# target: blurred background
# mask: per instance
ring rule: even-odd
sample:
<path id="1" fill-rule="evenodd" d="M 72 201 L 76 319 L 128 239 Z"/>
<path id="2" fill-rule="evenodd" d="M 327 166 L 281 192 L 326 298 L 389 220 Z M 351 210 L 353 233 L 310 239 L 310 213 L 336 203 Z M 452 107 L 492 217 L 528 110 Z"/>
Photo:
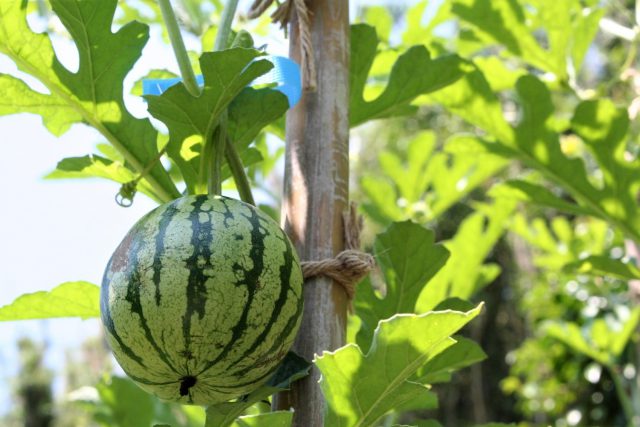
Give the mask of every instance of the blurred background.
<path id="1" fill-rule="evenodd" d="M 601 219 L 504 201 L 495 189 L 497 183 L 524 175 L 536 177 L 523 163 L 508 163 L 498 156 L 457 154 L 455 140 L 460 134 L 480 136 L 479 130 L 430 99 L 417 99 L 417 114 L 365 124 L 352 130 L 350 153 L 352 168 L 351 192 L 365 216 L 365 246 L 391 221 L 410 219 L 430 227 L 464 261 L 466 246 L 475 246 L 458 280 L 473 281 L 468 298 L 486 303 L 484 314 L 465 331 L 480 344 L 489 358 L 457 374 L 451 383 L 436 387 L 441 407 L 431 415 L 450 427 L 493 421 L 513 422 L 523 426 L 628 426 L 629 410 L 638 417 L 640 397 L 638 329 L 638 285 L 625 274 L 600 274 L 568 268 L 591 254 L 605 254 L 614 260 L 635 261 L 637 248 L 618 230 Z M 512 47 L 500 29 L 512 25 L 487 14 L 483 23 L 468 19 L 454 5 L 464 3 L 482 10 L 483 1 L 351 0 L 351 21 L 374 24 L 380 39 L 379 54 L 370 76 L 375 88 L 364 99 L 377 97 L 398 54 L 413 44 L 425 44 L 434 57 L 452 52 L 471 59 L 492 79 L 489 83 L 501 101 L 504 118 L 512 124 L 521 114 L 514 89 L 516 78 L 530 72 L 547 83 L 560 124 L 580 99 L 609 96 L 635 119 L 639 106 L 640 75 L 637 66 L 638 33 L 624 33 L 637 26 L 635 0 L 566 0 L 567 22 L 589 20 L 594 31 L 592 40 L 586 28 L 546 26 L 552 2 L 541 0 L 509 0 L 527 15 L 518 24 L 552 57 L 559 37 L 568 39 L 564 54 L 585 42 L 583 63 L 562 76 Z M 50 289 L 66 281 L 84 280 L 99 284 L 108 257 L 134 222 L 156 204 L 139 194 L 132 207 L 123 209 L 113 201 L 120 185 L 92 178 L 71 180 L 54 170 L 60 159 L 85 155 L 103 141 L 91 128 L 75 125 L 59 139 L 49 134 L 35 115 L 0 116 L 1 147 L 0 180 L 5 195 L 0 215 L 0 307 L 24 293 Z M 138 426 L 148 420 L 118 416 L 145 407 L 155 420 L 180 425 L 202 425 L 202 410 L 157 403 L 122 377 L 107 348 L 97 320 L 63 319 L 0 323 L 0 426 L 59 427 L 106 425 Z M 177 70 L 153 0 L 119 1 L 118 26 L 135 18 L 151 25 L 151 40 L 125 83 L 127 107 L 138 117 L 148 116 L 135 83 L 153 69 Z M 175 6 L 194 57 L 212 47 L 222 2 L 218 0 L 176 0 Z M 281 129 L 271 129 L 258 144 L 268 162 L 251 172 L 262 204 L 279 213 L 283 146 Z M 77 53 L 66 31 L 44 2 L 31 2 L 30 26 L 36 31 L 49 31 L 59 58 L 69 69 L 77 68 Z M 251 21 L 241 15 L 234 28 L 246 28 L 269 53 L 287 55 L 287 39 L 266 17 Z M 591 162 L 580 140 L 567 131 L 560 140 L 564 154 L 584 158 L 596 182 L 600 171 L 596 162 Z M 38 83 L 21 73 L 10 60 L 0 54 L 0 72 L 18 75 L 38 90 Z M 638 123 L 632 120 L 627 150 L 634 159 L 638 152 Z M 455 174 L 458 191 L 453 197 L 443 178 Z M 547 186 L 560 198 L 570 199 L 563 189 Z M 251 2 L 243 1 L 239 11 L 247 11 Z M 613 343 L 621 350 L 610 354 Z"/>

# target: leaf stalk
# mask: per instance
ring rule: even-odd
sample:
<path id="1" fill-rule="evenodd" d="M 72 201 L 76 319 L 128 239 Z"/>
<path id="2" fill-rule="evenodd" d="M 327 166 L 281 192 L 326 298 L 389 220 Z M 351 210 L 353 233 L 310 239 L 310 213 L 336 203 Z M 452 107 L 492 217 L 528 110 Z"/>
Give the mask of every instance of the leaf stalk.
<path id="1" fill-rule="evenodd" d="M 184 85 L 191 95 L 198 97 L 201 92 L 196 80 L 195 74 L 192 67 L 180 30 L 175 14 L 171 5 L 170 0 L 158 0 L 163 18 L 176 59 L 178 64 Z"/>

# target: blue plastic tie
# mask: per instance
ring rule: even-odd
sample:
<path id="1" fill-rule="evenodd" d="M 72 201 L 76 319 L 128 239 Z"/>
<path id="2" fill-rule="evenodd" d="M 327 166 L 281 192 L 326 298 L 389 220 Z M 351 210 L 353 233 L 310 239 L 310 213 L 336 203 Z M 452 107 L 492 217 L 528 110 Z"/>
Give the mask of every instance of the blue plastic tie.
<path id="1" fill-rule="evenodd" d="M 273 84 L 277 85 L 272 89 L 278 90 L 288 98 L 290 108 L 296 105 L 300 99 L 302 92 L 302 85 L 300 69 L 297 63 L 288 58 L 279 56 L 262 56 L 253 60 L 260 60 L 265 59 L 271 62 L 274 66 L 270 71 L 251 82 L 248 86 Z M 169 79 L 144 79 L 142 83 L 143 87 L 143 95 L 160 95 L 170 87 L 182 81 L 182 78 L 171 78 Z M 196 80 L 197 84 L 202 87 L 204 84 L 204 79 L 202 75 L 197 75 Z"/>

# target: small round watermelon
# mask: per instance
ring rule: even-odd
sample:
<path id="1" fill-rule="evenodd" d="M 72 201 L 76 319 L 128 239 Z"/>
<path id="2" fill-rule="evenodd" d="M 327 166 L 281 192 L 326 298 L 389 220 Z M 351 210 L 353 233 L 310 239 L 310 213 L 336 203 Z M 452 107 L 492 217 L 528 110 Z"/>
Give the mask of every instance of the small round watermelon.
<path id="1" fill-rule="evenodd" d="M 127 374 L 144 389 L 164 400 L 203 405 L 220 403 L 249 393 L 267 380 L 290 348 L 298 330 L 302 312 L 302 274 L 299 261 L 291 242 L 275 221 L 251 205 L 227 197 L 199 195 L 183 197 L 158 207 L 137 222 L 117 248 L 107 265 L 101 288 L 101 316 L 109 343 L 117 360 Z"/>

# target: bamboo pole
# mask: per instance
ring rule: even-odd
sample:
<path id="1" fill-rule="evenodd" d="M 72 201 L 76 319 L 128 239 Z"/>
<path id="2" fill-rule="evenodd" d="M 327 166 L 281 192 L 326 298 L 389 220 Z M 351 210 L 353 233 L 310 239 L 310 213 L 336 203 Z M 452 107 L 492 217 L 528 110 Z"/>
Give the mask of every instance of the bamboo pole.
<path id="1" fill-rule="evenodd" d="M 283 202 L 283 217 L 284 227 L 295 245 L 302 260 L 318 260 L 335 256 L 344 247 L 342 215 L 348 204 L 348 148 L 349 126 L 348 112 L 349 96 L 349 35 L 349 0 L 309 0 L 310 28 L 317 78 L 317 91 L 303 94 L 301 102 L 287 114 L 284 197 Z M 326 350 L 334 350 L 345 344 L 347 299 L 342 288 L 323 277 L 307 280 L 304 286 L 305 306 L 301 328 L 293 350 L 309 360 Z M 290 391 L 274 397 L 274 407 L 280 409 L 295 408 L 293 427 L 323 427 L 325 402 L 318 384 L 319 371 L 314 368 L 309 377 L 295 383 Z M 300 39 L 295 16 L 290 27 L 290 56 L 300 63 Z"/>

